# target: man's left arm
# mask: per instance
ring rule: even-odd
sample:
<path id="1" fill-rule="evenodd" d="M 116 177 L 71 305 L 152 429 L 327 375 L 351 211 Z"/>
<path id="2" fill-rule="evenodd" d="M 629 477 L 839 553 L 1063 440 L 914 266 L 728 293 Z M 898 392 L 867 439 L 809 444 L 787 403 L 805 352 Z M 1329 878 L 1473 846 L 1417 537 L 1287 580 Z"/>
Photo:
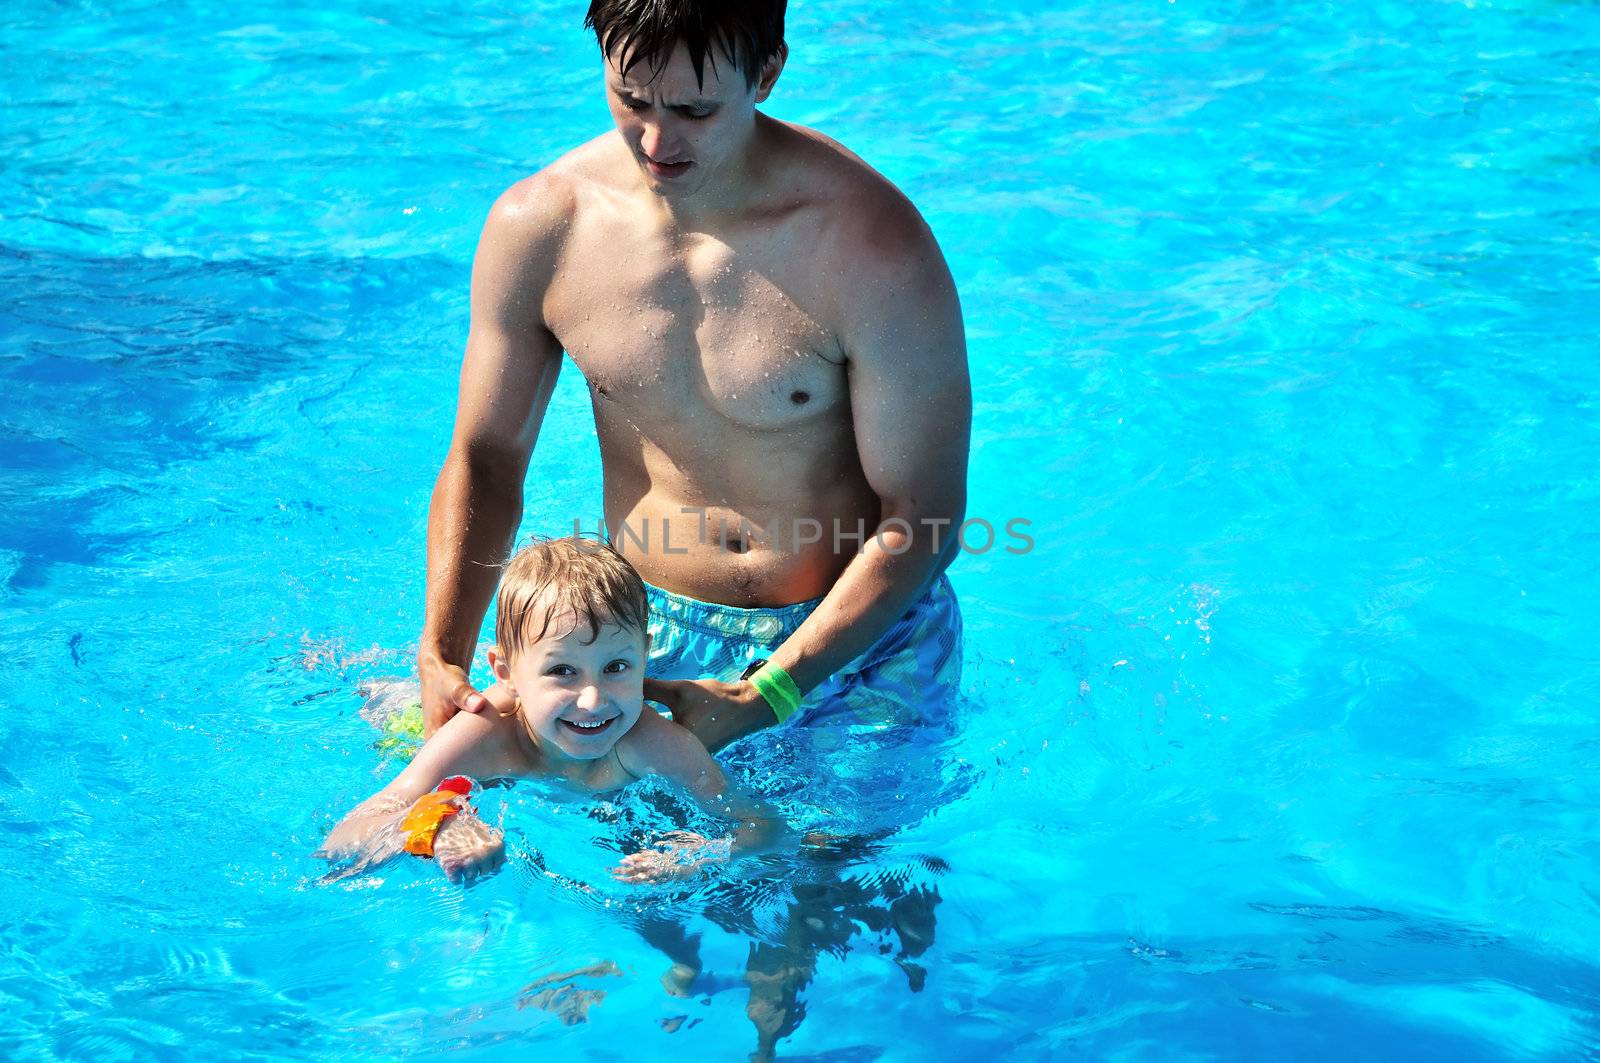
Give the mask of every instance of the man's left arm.
<path id="1" fill-rule="evenodd" d="M 803 695 L 867 649 L 905 612 L 952 552 L 964 517 L 971 416 L 971 396 L 961 312 L 949 269 L 926 223 L 908 201 L 892 190 L 836 254 L 850 263 L 840 274 L 847 280 L 837 311 L 840 335 L 846 353 L 851 414 L 861 467 L 881 506 L 879 525 L 816 609 L 769 660 L 789 674 Z M 714 751 L 736 739 L 776 722 L 772 709 L 748 680 L 733 684 L 704 680 L 687 683 L 652 683 L 651 698 L 657 696 Z"/>

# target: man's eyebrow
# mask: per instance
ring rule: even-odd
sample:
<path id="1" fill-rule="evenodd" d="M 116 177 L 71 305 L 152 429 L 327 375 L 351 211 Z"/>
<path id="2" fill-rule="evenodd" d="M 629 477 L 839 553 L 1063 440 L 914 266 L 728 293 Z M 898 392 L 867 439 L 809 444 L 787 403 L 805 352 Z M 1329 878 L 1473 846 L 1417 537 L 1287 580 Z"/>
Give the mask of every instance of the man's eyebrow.
<path id="1" fill-rule="evenodd" d="M 683 102 L 662 104 L 663 106 L 672 109 L 712 109 L 720 106 L 722 101 L 706 99 L 694 99 Z M 612 90 L 620 97 L 635 101 L 641 101 L 645 99 L 624 86 L 614 85 Z"/>

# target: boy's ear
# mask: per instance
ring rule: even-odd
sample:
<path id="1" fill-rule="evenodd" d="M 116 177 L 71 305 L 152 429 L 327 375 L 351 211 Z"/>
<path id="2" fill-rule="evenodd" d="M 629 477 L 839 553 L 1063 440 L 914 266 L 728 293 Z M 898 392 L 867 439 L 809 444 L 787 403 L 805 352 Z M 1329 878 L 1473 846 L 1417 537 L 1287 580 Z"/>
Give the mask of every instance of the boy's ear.
<path id="1" fill-rule="evenodd" d="M 508 665 L 497 646 L 490 646 L 487 652 L 487 659 L 492 672 L 498 681 L 509 686 L 511 682 L 511 677 Z"/>

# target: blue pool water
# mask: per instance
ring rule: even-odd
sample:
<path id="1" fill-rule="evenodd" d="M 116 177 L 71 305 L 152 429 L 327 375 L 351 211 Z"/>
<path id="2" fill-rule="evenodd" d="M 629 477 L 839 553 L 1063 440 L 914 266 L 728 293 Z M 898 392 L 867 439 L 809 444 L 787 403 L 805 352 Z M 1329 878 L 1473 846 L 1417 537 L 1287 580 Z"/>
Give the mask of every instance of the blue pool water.
<path id="1" fill-rule="evenodd" d="M 9 4 L 0 13 L 0 646 L 0 803 L 6 887 L 0 911 L 0 1055 L 8 1059 L 492 1059 L 539 1049 L 563 1058 L 741 1058 L 757 1044 L 744 973 L 752 967 L 799 1000 L 779 1052 L 810 1059 L 1574 1059 L 1600 1056 L 1600 670 L 1593 644 L 1599 594 L 1600 6 L 1555 0 L 1334 4 L 1127 1 L 976 15 L 983 5 L 795 2 L 775 115 L 824 128 L 882 169 L 922 207 L 951 260 L 967 313 L 976 406 L 971 513 L 1032 520 L 1035 550 L 964 557 L 952 574 L 967 613 L 967 700 L 951 734 L 768 733 L 735 749 L 729 764 L 800 823 L 863 841 L 682 895 L 626 889 L 603 875 L 624 837 L 674 822 L 644 794 L 591 808 L 525 786 L 484 803 L 512 840 L 507 871 L 467 893 L 412 865 L 330 888 L 310 854 L 337 814 L 394 772 L 358 713 L 361 682 L 405 672 L 421 620 L 425 507 L 448 436 L 476 230 L 496 193 L 608 123 L 579 3 L 128 3 Z M 536 455 L 525 530 L 557 532 L 598 514 L 598 461 L 583 389 L 567 371 Z M 638 933 L 647 920 L 699 936 L 708 975 L 687 1000 L 661 991 L 664 960 Z"/>

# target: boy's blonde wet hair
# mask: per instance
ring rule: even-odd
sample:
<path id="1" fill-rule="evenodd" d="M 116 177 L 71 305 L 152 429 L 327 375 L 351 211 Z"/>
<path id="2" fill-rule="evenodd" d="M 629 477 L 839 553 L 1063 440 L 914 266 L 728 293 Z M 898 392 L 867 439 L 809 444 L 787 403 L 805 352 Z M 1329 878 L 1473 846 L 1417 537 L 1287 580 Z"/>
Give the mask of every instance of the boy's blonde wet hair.
<path id="1" fill-rule="evenodd" d="M 495 638 L 500 652 L 508 662 L 526 648 L 546 636 L 557 619 L 571 615 L 578 626 L 588 625 L 591 643 L 605 624 L 615 624 L 640 633 L 647 633 L 648 607 L 644 583 L 631 564 L 608 543 L 574 536 L 554 539 L 535 539 L 519 549 L 507 564 L 501 579 L 496 614 Z"/>

